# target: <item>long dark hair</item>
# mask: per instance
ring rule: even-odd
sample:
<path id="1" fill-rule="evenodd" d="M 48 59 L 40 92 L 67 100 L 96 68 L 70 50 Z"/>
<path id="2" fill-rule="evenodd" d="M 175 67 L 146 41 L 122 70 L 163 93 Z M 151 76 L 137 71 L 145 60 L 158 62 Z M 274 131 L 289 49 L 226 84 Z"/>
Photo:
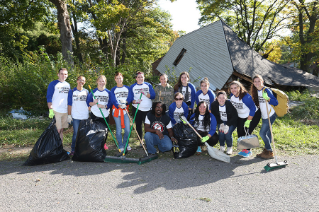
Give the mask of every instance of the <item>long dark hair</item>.
<path id="1" fill-rule="evenodd" d="M 239 93 L 239 100 L 240 100 L 248 93 L 244 86 L 238 81 L 232 81 L 229 86 L 229 93 L 231 93 L 231 91 L 230 87 L 235 84 L 236 85 L 240 88 Z"/>
<path id="2" fill-rule="evenodd" d="M 152 108 L 151 112 L 154 116 L 155 114 L 155 109 L 157 104 L 160 103 L 162 105 L 163 111 L 162 109 L 162 114 L 160 115 L 165 115 L 166 111 L 166 106 L 163 102 L 159 101 L 154 102 L 152 104 Z"/>
<path id="3" fill-rule="evenodd" d="M 257 88 L 253 85 L 255 84 L 251 84 L 250 93 L 251 91 L 252 98 L 256 106 L 259 107 L 258 93 Z M 253 78 L 252 80 L 253 80 L 254 83 L 254 79 L 258 78 L 262 81 L 264 81 L 261 75 L 256 74 Z"/>
<path id="4" fill-rule="evenodd" d="M 203 101 L 199 102 L 199 103 L 195 110 L 195 123 L 199 123 L 199 117 L 200 113 L 199 111 L 199 107 L 201 104 L 205 104 L 206 105 L 206 109 L 204 117 L 204 121 L 203 119 L 204 123 L 203 123 L 205 130 L 208 127 L 210 127 L 210 114 L 208 110 L 208 104 L 204 101 Z"/>
<path id="5" fill-rule="evenodd" d="M 176 93 L 181 86 L 182 86 L 181 77 L 181 76 L 185 74 L 188 78 L 189 79 L 190 79 L 189 74 L 188 72 L 182 72 L 179 77 L 178 81 L 174 86 L 174 90 Z"/>

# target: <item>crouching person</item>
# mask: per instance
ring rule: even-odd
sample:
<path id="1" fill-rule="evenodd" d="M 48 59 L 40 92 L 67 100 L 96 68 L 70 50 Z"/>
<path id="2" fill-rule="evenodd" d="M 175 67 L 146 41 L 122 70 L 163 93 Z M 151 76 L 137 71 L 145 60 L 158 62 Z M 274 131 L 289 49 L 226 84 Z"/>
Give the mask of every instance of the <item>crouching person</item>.
<path id="1" fill-rule="evenodd" d="M 173 133 L 171 121 L 169 117 L 165 114 L 166 110 L 166 105 L 161 102 L 153 102 L 152 106 L 152 110 L 146 115 L 144 128 L 145 132 L 145 136 L 144 136 L 147 148 L 148 154 L 156 154 L 157 150 L 156 150 L 155 146 L 157 146 L 160 152 L 164 152 L 172 150 L 172 142 L 177 142 L 177 140 L 173 137 Z"/>

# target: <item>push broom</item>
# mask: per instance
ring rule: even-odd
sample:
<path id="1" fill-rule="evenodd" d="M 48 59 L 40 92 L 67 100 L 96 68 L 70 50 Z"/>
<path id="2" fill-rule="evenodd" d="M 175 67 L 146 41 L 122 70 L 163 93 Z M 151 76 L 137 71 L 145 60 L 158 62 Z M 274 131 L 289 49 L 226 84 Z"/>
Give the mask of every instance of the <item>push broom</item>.
<path id="1" fill-rule="evenodd" d="M 207 150 L 210 156 L 218 160 L 228 163 L 230 163 L 230 156 L 229 156 L 222 152 L 211 146 L 206 142 L 205 143 Z M 180 116 L 180 118 L 183 122 L 185 121 L 194 131 L 201 140 L 202 138 L 202 137 L 187 120 L 185 116 Z"/>
<path id="2" fill-rule="evenodd" d="M 269 163 L 263 168 L 267 171 L 270 171 L 275 169 L 282 168 L 286 167 L 288 164 L 288 162 L 286 160 L 282 162 L 278 162 L 277 160 L 277 156 L 275 146 L 275 142 L 273 137 L 272 128 L 270 120 L 268 108 L 268 104 L 266 102 L 266 107 L 268 118 L 269 124 L 271 135 L 272 140 L 273 144 L 274 154 L 275 159 L 275 163 Z"/>
<path id="3" fill-rule="evenodd" d="M 147 155 L 146 157 L 138 158 L 140 159 L 134 158 L 126 158 L 125 155 L 126 148 L 128 144 L 129 139 L 132 131 L 136 116 L 136 115 L 138 111 L 139 105 L 138 103 L 137 108 L 134 117 L 133 121 L 128 138 L 126 142 L 126 143 L 123 154 L 119 157 L 113 156 L 106 156 L 105 160 L 103 161 L 108 162 L 126 163 L 136 163 L 139 165 L 143 164 L 150 161 L 158 158 L 158 156 L 156 155 Z M 142 92 L 141 94 L 139 99 L 141 99 L 142 95 Z"/>

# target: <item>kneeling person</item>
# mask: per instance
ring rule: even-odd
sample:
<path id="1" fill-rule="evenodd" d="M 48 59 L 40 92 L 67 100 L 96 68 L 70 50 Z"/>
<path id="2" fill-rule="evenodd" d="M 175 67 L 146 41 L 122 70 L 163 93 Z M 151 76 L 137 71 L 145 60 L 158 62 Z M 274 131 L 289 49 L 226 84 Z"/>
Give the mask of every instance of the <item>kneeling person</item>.
<path id="1" fill-rule="evenodd" d="M 145 136 L 144 136 L 147 148 L 149 154 L 156 154 L 156 150 L 155 146 L 158 146 L 159 151 L 161 152 L 170 151 L 172 148 L 172 142 L 176 142 L 176 140 L 173 136 L 173 133 L 171 121 L 169 117 L 165 113 L 166 109 L 166 105 L 161 102 L 153 102 L 152 106 L 152 110 L 146 115 L 144 128 L 145 132 Z"/>

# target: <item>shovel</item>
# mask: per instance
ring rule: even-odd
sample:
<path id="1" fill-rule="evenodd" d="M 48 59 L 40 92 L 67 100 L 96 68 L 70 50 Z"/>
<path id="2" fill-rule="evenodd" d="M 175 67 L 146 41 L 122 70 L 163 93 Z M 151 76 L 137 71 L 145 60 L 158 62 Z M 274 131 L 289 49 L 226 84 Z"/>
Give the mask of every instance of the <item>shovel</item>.
<path id="1" fill-rule="evenodd" d="M 222 152 L 211 146 L 206 142 L 205 143 L 208 152 L 211 157 L 224 162 L 229 163 L 230 163 L 230 156 L 229 156 Z M 186 122 L 194 131 L 201 140 L 202 138 L 202 137 L 193 127 L 187 120 L 186 117 L 182 116 L 179 118 L 184 122 L 182 123 Z"/>

